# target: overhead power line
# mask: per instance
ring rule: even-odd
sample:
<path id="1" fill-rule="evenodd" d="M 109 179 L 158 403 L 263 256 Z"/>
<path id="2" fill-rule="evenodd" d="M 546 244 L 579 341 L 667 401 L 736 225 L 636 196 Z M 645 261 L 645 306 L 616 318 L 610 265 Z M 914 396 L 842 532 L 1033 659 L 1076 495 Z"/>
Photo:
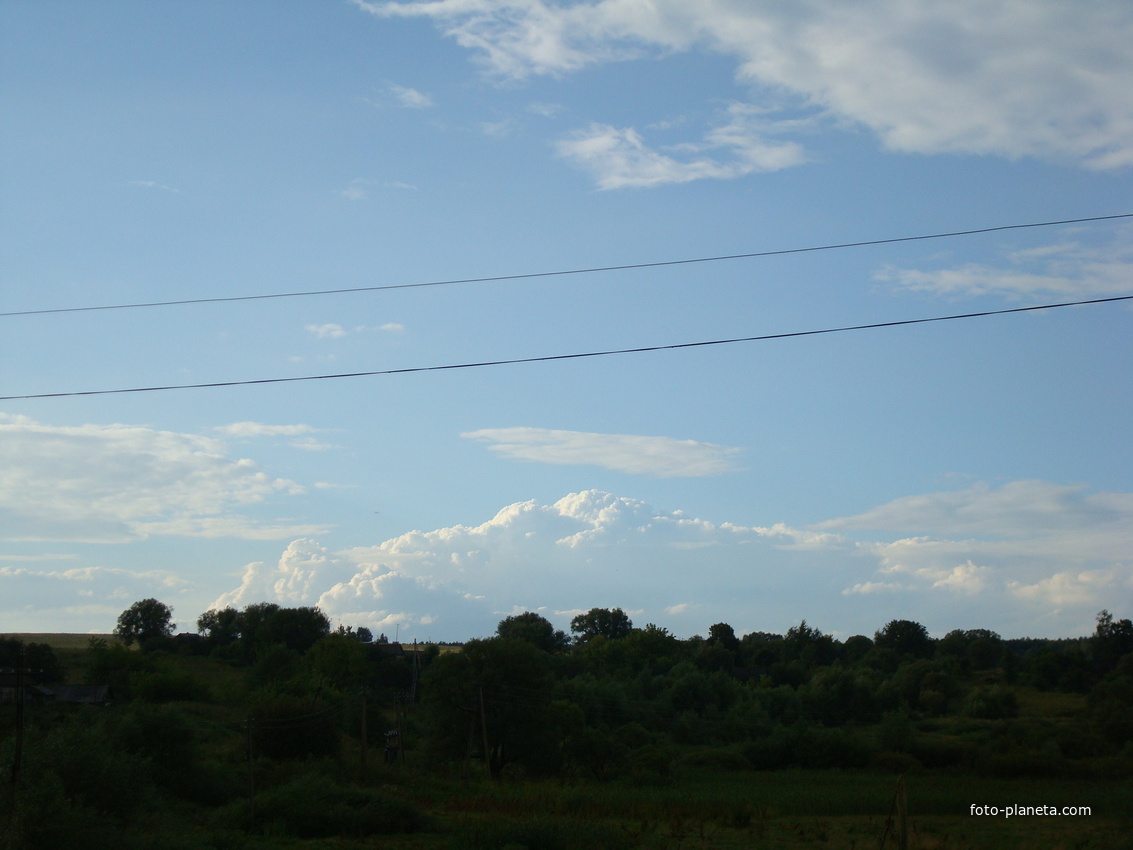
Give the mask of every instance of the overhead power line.
<path id="1" fill-rule="evenodd" d="M 949 238 L 998 232 L 1133 218 L 1133 213 L 1006 225 L 947 232 L 794 248 L 695 258 L 527 273 L 397 284 L 251 295 L 199 298 L 119 304 L 0 312 L 0 317 L 10 317 L 67 313 L 149 308 L 332 295 L 521 280 L 633 270 L 733 260 L 750 259 Z"/>
<path id="2" fill-rule="evenodd" d="M 1133 295 L 1111 297 L 912 319 L 744 337 L 609 350 L 431 366 L 292 377 L 229 381 L 190 384 L 0 396 L 0 401 L 23 400 L 213 388 L 394 375 L 569 360 L 692 348 L 810 336 L 921 324 L 1116 302 L 1133 301 Z"/>

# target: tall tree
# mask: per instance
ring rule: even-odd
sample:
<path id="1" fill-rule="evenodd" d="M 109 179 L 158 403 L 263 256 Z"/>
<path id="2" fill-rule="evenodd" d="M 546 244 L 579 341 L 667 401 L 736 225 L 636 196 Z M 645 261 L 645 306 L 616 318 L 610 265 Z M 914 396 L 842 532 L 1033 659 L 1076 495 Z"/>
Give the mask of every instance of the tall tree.
<path id="1" fill-rule="evenodd" d="M 632 629 L 632 622 L 626 613 L 620 608 L 609 609 L 603 608 L 592 608 L 587 613 L 578 615 L 572 619 L 570 626 L 577 642 L 585 643 L 595 637 L 600 636 L 610 639 L 620 639 L 628 636 Z"/>
<path id="2" fill-rule="evenodd" d="M 875 646 L 883 648 L 889 648 L 901 655 L 922 658 L 932 657 L 934 647 L 934 643 L 923 625 L 914 621 L 906 620 L 892 620 L 875 634 Z"/>
<path id="3" fill-rule="evenodd" d="M 128 646 L 136 642 L 142 644 L 156 638 L 167 637 L 171 635 L 176 626 L 171 621 L 173 609 L 154 598 L 148 598 L 134 603 L 119 616 L 114 633 Z"/>
<path id="4" fill-rule="evenodd" d="M 548 653 L 559 652 L 567 647 L 568 639 L 565 633 L 560 630 L 555 630 L 553 624 L 545 618 L 534 612 L 527 611 L 521 614 L 508 616 L 499 622 L 496 633 L 498 637 L 522 640 L 535 646 Z"/>

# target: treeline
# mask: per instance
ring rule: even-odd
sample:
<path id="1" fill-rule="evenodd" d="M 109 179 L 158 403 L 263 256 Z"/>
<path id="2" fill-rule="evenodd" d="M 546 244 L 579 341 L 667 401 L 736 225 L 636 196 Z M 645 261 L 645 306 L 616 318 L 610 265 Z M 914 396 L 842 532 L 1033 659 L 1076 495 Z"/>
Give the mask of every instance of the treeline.
<path id="1" fill-rule="evenodd" d="M 457 759 L 486 746 L 469 733 L 468 712 L 480 706 L 492 772 L 587 773 L 595 777 L 664 775 L 691 748 L 701 748 L 697 757 L 746 768 L 891 766 L 912 769 L 923 766 L 1003 774 L 1060 775 L 1078 771 L 1127 771 L 1133 762 L 1133 624 L 1101 611 L 1094 636 L 1080 641 L 1028 641 L 1020 646 L 987 629 L 956 630 L 934 640 L 919 622 L 892 620 L 871 637 L 860 635 L 840 641 L 803 622 L 782 635 L 758 632 L 738 637 L 726 622 L 711 626 L 707 635 L 681 640 L 653 623 L 636 629 L 621 609 L 595 609 L 574 619 L 569 637 L 531 611 L 501 621 L 494 638 L 467 642 L 460 654 L 438 657 L 424 676 L 426 746 L 434 760 Z M 1085 695 L 1085 708 L 1073 723 L 1020 722 L 1020 695 L 1059 691 Z"/>
<path id="2" fill-rule="evenodd" d="M 26 712 L 0 711 L 0 764 L 10 769 L 9 793 L 0 799 L 6 831 L 0 849 L 68 846 L 80 834 L 86 847 L 168 847 L 169 816 L 193 847 L 251 847 L 253 836 L 368 836 L 430 829 L 430 819 L 416 801 L 388 789 L 398 773 L 517 781 L 526 776 L 651 785 L 682 782 L 690 771 L 765 771 L 793 767 L 902 772 L 936 770 L 997 776 L 1129 777 L 1133 770 L 1133 623 L 1101 611 L 1093 635 L 1076 640 L 1005 640 L 989 629 L 956 630 L 934 640 L 920 623 L 894 619 L 873 633 L 839 640 L 804 622 L 784 633 L 737 634 L 728 623 L 715 623 L 704 635 L 681 639 L 653 623 L 638 628 L 621 609 L 595 608 L 574 618 L 567 634 L 533 611 L 502 619 L 493 635 L 441 653 L 436 645 L 414 652 L 362 627 L 337 627 L 318 608 L 261 604 L 210 611 L 198 617 L 196 634 L 175 634 L 169 606 L 148 598 L 121 613 L 114 641 L 94 639 L 80 652 L 0 640 L 0 668 L 24 669 Z M 108 686 L 110 705 L 77 705 L 52 698 L 53 682 Z M 0 682 L 11 703 L 14 678 Z"/>

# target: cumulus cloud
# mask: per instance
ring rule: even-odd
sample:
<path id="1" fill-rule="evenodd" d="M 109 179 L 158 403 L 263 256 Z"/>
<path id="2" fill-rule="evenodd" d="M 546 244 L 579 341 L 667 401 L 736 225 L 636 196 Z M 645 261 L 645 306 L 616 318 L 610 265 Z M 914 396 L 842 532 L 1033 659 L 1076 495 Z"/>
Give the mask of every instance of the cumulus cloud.
<path id="1" fill-rule="evenodd" d="M 431 18 L 496 76 L 518 79 L 531 75 L 562 75 L 600 63 L 702 48 L 734 59 L 737 79 L 752 85 L 757 98 L 792 96 L 800 107 L 819 110 L 837 121 L 870 129 L 891 150 L 908 152 L 1050 157 L 1102 169 L 1133 165 L 1133 91 L 1127 82 L 1133 74 L 1133 10 L 1128 5 L 1103 2 L 1069 4 L 1056 0 L 945 5 L 927 0 L 869 0 L 851 4 L 830 0 L 805 3 L 754 4 L 743 0 L 654 0 L 602 0 L 564 5 L 544 0 L 430 0 L 426 2 L 355 2 L 358 7 L 378 16 Z M 608 139 L 633 148 L 631 139 Z"/>
<path id="2" fill-rule="evenodd" d="M 483 524 L 410 532 L 374 545 L 329 553 L 312 540 L 295 541 L 274 568 L 258 563 L 247 566 L 241 586 L 219 598 L 216 604 L 245 604 L 262 599 L 316 604 L 335 619 L 381 628 L 398 621 L 407 635 L 459 638 L 490 633 L 499 619 L 517 610 L 546 608 L 567 623 L 571 615 L 598 605 L 640 610 L 647 619 L 661 621 L 666 611 L 682 614 L 690 632 L 706 628 L 697 618 L 706 608 L 687 601 L 710 602 L 745 594 L 750 598 L 749 616 L 775 616 L 769 588 L 786 588 L 791 575 L 772 566 L 773 561 L 797 563 L 801 558 L 790 550 L 790 530 L 716 524 L 674 512 L 660 511 L 643 502 L 598 491 L 583 491 L 544 506 L 533 500 L 509 505 Z"/>
<path id="3" fill-rule="evenodd" d="M 459 639 L 491 633 L 502 616 L 521 610 L 544 610 L 563 629 L 574 614 L 595 607 L 622 607 L 683 634 L 703 633 L 711 622 L 728 621 L 739 631 L 783 630 L 803 619 L 842 634 L 871 633 L 892 618 L 916 618 L 938 635 L 951 628 L 990 627 L 1006 634 L 1072 635 L 1089 632 L 1096 610 L 1133 605 L 1133 494 L 1101 493 L 1042 482 L 1014 482 L 996 489 L 984 487 L 900 499 L 858 515 L 800 529 L 780 523 L 767 526 L 715 523 L 601 491 L 574 492 L 549 505 L 532 500 L 507 505 L 484 523 L 408 532 L 375 545 L 332 551 L 310 538 L 293 541 L 275 565 L 249 564 L 240 586 L 219 598 L 217 604 L 242 605 L 261 600 L 317 605 L 335 620 L 386 630 L 398 623 L 405 636 Z"/>
<path id="4" fill-rule="evenodd" d="M 734 461 L 743 451 L 738 448 L 667 437 L 594 433 L 522 427 L 494 428 L 462 433 L 462 437 L 489 443 L 492 451 L 508 458 L 566 465 L 594 465 L 617 471 L 661 477 L 699 477 L 722 474 L 736 469 Z"/>
<path id="5" fill-rule="evenodd" d="M 874 274 L 877 280 L 891 282 L 904 289 L 929 292 L 942 296 L 1001 295 L 1013 297 L 1039 296 L 1058 297 L 1101 297 L 1130 294 L 1133 290 L 1133 238 L 1128 230 L 1120 230 L 1107 245 L 1087 245 L 1077 242 L 1067 242 L 1007 253 L 1000 265 L 969 263 L 957 267 L 928 270 L 887 267 Z"/>
<path id="6" fill-rule="evenodd" d="M 246 517 L 240 512 L 284 496 L 300 495 L 305 489 L 294 481 L 269 476 L 252 460 L 230 458 L 222 441 L 200 435 L 157 430 L 143 426 L 89 424 L 78 426 L 46 426 L 26 417 L 0 414 L 0 538 L 12 540 L 59 540 L 120 543 L 153 534 L 201 536 L 230 536 L 260 539 L 296 536 L 301 527 L 313 534 L 318 528 L 287 523 L 264 522 Z"/>
<path id="7" fill-rule="evenodd" d="M 845 594 L 889 592 L 914 597 L 963 600 L 969 611 L 984 611 L 996 618 L 1012 617 L 1025 625 L 1027 616 L 1045 618 L 1047 622 L 1088 622 L 1093 610 L 1133 602 L 1133 493 L 1091 492 L 1081 485 L 1062 485 L 1040 481 L 1015 481 L 994 489 L 981 483 L 966 489 L 899 498 L 859 515 L 819 523 L 819 528 L 843 533 L 866 532 L 875 538 L 856 543 L 858 553 L 875 561 L 883 581 L 863 581 L 846 588 Z M 886 539 L 877 539 L 879 531 L 892 534 Z"/>

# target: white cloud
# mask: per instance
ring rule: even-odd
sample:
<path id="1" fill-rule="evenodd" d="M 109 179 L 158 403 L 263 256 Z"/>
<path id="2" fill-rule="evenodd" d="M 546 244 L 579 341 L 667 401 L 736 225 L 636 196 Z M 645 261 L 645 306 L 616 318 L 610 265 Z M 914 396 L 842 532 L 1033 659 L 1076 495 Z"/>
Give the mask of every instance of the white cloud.
<path id="1" fill-rule="evenodd" d="M 336 323 L 312 324 L 308 325 L 304 328 L 317 339 L 340 339 L 352 334 L 363 333 L 371 331 L 379 331 L 385 333 L 400 333 L 404 331 L 404 325 L 396 322 L 387 322 L 377 326 L 360 325 L 348 328 Z"/>
<path id="2" fill-rule="evenodd" d="M 361 184 L 355 182 L 339 192 L 340 195 L 348 200 L 355 201 L 367 200 L 369 196 L 367 189 Z"/>
<path id="3" fill-rule="evenodd" d="M 148 189 L 154 189 L 176 194 L 180 192 L 179 189 L 162 184 L 149 180 L 131 180 L 130 185 Z"/>
<path id="4" fill-rule="evenodd" d="M 215 430 L 227 436 L 237 438 L 249 438 L 267 436 L 295 436 L 313 433 L 316 429 L 311 426 L 303 424 L 277 425 L 271 425 L 250 421 L 242 421 L 218 427 Z"/>
<path id="5" fill-rule="evenodd" d="M 433 107 L 435 105 L 431 96 L 415 89 L 394 84 L 389 84 L 389 90 L 400 104 L 405 107 L 415 109 L 425 109 Z"/>
<path id="6" fill-rule="evenodd" d="M 531 102 L 526 109 L 532 114 L 547 118 L 551 118 L 561 113 L 565 108 L 562 104 L 542 102 Z"/>
<path id="7" fill-rule="evenodd" d="M 600 189 L 647 188 L 702 179 L 731 179 L 758 172 L 776 171 L 800 164 L 806 160 L 802 149 L 797 143 L 769 141 L 743 109 L 733 106 L 732 120 L 708 133 L 702 143 L 683 145 L 667 154 L 650 148 L 636 130 L 595 124 L 558 143 L 556 148 L 559 155 L 593 174 Z M 722 155 L 704 155 L 708 150 Z"/>
<path id="8" fill-rule="evenodd" d="M 230 459 L 222 441 L 198 435 L 124 425 L 53 426 L 40 424 L 26 417 L 0 414 L 0 539 L 109 542 L 131 540 L 155 533 L 200 536 L 233 536 L 257 539 L 295 536 L 299 526 L 248 519 L 237 512 L 284 495 L 298 495 L 305 489 L 295 482 L 269 476 L 250 459 Z"/>
<path id="9" fill-rule="evenodd" d="M 1062 572 L 1039 580 L 1029 585 L 1019 581 L 1009 582 L 1008 587 L 1013 594 L 1028 601 L 1060 610 L 1066 606 L 1097 607 L 1098 600 L 1110 599 L 1114 589 L 1130 590 L 1131 583 L 1128 571 L 1121 575 L 1117 570 L 1087 570 L 1079 572 Z"/>
<path id="10" fill-rule="evenodd" d="M 703 633 L 711 622 L 728 621 L 739 631 L 783 630 L 801 619 L 846 633 L 871 633 L 892 618 L 915 618 L 939 635 L 952 628 L 990 627 L 1005 634 L 1071 635 L 1089 632 L 1096 610 L 1133 605 L 1133 494 L 1098 494 L 1031 481 L 992 491 L 980 489 L 899 500 L 859 516 L 885 518 L 887 533 L 859 543 L 830 530 L 714 523 L 600 491 L 574 492 L 549 505 L 532 500 L 508 505 L 484 523 L 408 532 L 375 545 L 330 551 L 311 539 L 294 540 L 273 567 L 249 564 L 240 587 L 221 597 L 216 603 L 241 605 L 260 600 L 317 605 L 335 620 L 386 630 L 400 622 L 403 636 L 460 639 L 491 633 L 502 614 L 525 608 L 552 611 L 557 625 L 566 629 L 572 616 L 593 607 L 621 607 L 682 634 Z M 822 525 L 848 530 L 875 530 L 875 520 L 849 518 Z M 978 517 L 978 504 L 992 511 L 991 521 Z M 965 493 L 973 511 L 959 509 Z M 948 536 L 924 537 L 928 527 Z"/>
<path id="11" fill-rule="evenodd" d="M 1052 157 L 1102 169 L 1133 165 L 1133 51 L 1133 9 L 1127 4 L 1103 2 L 1068 4 L 1059 0 L 943 4 L 929 0 L 870 0 L 849 4 L 835 0 L 800 3 L 755 4 L 742 0 L 652 0 L 601 0 L 567 5 L 541 0 L 435 0 L 399 3 L 354 1 L 358 7 L 381 17 L 430 17 L 461 45 L 473 51 L 491 73 L 515 79 L 534 74 L 561 75 L 595 64 L 700 48 L 733 58 L 737 78 L 752 85 L 757 97 L 792 95 L 800 106 L 819 109 L 837 120 L 869 128 L 891 150 L 921 153 L 954 153 Z"/>
<path id="12" fill-rule="evenodd" d="M 192 583 L 166 571 L 150 571 L 140 572 L 96 566 L 62 570 L 0 567 L 0 599 L 5 600 L 0 615 L 0 632 L 43 631 L 45 622 L 59 622 L 58 631 L 71 630 L 75 620 L 106 623 L 101 632 L 111 632 L 118 615 L 135 600 L 152 597 L 160 598 L 174 608 L 176 623 L 177 602 L 192 590 Z"/>
<path id="13" fill-rule="evenodd" d="M 945 605 L 943 594 L 964 604 L 959 611 L 986 611 L 989 619 L 1010 617 L 1022 624 L 1018 631 L 1031 633 L 1037 620 L 1088 623 L 1092 612 L 1102 608 L 1133 604 L 1133 494 L 1089 492 L 1081 485 L 1061 485 L 1039 481 L 1015 481 L 994 489 L 980 483 L 962 490 L 899 498 L 859 515 L 820 523 L 817 528 L 841 531 L 894 532 L 896 537 L 857 543 L 860 555 L 876 560 L 879 575 L 905 579 L 901 583 L 866 581 L 847 588 L 846 595 L 901 590 L 920 597 L 934 596 Z"/>
<path id="14" fill-rule="evenodd" d="M 247 566 L 241 586 L 217 600 L 217 604 L 241 604 L 262 600 L 304 600 L 342 621 L 381 627 L 395 617 L 419 637 L 426 617 L 451 638 L 490 633 L 504 610 L 545 608 L 566 619 L 593 606 L 615 606 L 642 611 L 647 619 L 661 621 L 666 608 L 684 616 L 692 631 L 707 627 L 694 617 L 705 609 L 700 603 L 751 592 L 752 587 L 787 585 L 788 573 L 752 567 L 758 557 L 749 547 L 758 546 L 763 559 L 797 559 L 777 543 L 787 537 L 784 531 L 705 522 L 676 512 L 661 512 L 640 501 L 594 490 L 567 495 L 550 506 L 531 501 L 511 504 L 477 527 L 459 525 L 427 532 L 413 531 L 372 546 L 329 553 L 311 540 L 295 541 L 273 569 L 257 563 Z M 769 598 L 748 604 L 748 613 L 773 611 Z M 673 598 L 697 600 L 686 608 L 673 607 Z"/>
<path id="15" fill-rule="evenodd" d="M 1088 493 L 1083 485 L 1062 485 L 1044 481 L 1022 480 L 1007 483 L 996 489 L 981 482 L 964 489 L 899 498 L 858 515 L 826 521 L 816 527 L 835 531 L 858 530 L 900 530 L 965 538 L 982 538 L 990 540 L 1048 538 L 1054 535 L 1093 537 L 1103 533 L 1106 548 L 1119 541 L 1133 542 L 1133 493 Z M 1091 546 L 1084 551 L 1094 553 L 1098 547 Z"/>
<path id="16" fill-rule="evenodd" d="M 305 329 L 319 339 L 336 339 L 345 337 L 349 332 L 341 326 L 335 323 L 326 323 L 324 324 L 308 324 Z"/>
<path id="17" fill-rule="evenodd" d="M 1031 296 L 1066 297 L 1103 297 L 1133 293 L 1133 241 L 1128 230 L 1121 230 L 1108 245 L 1092 246 L 1075 243 L 1062 243 L 1008 253 L 1005 266 L 970 263 L 957 267 L 929 271 L 888 266 L 876 273 L 875 278 L 914 291 L 925 291 L 944 296 L 961 296 L 995 294 L 1018 297 Z"/>
<path id="18" fill-rule="evenodd" d="M 653 436 L 606 434 L 522 427 L 479 430 L 465 433 L 460 436 L 490 443 L 491 450 L 507 458 L 558 464 L 596 465 L 617 471 L 661 477 L 698 477 L 721 474 L 736 470 L 734 459 L 742 453 L 742 449 L 695 441 Z"/>
<path id="19" fill-rule="evenodd" d="M 885 582 L 865 582 L 858 583 L 842 591 L 844 595 L 860 594 L 865 595 L 877 593 L 889 593 L 902 591 L 908 589 L 904 586 L 897 583 Z"/>

